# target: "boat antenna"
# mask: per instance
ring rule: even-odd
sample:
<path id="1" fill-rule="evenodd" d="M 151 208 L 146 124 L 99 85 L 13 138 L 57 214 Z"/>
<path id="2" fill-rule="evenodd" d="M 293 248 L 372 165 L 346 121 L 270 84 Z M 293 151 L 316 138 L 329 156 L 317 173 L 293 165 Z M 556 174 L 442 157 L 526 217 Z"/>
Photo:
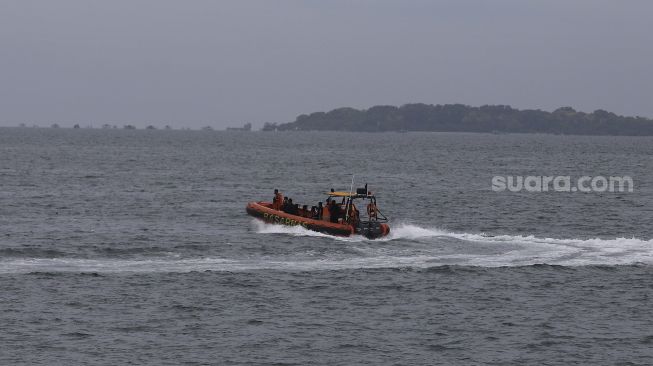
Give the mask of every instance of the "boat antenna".
<path id="1" fill-rule="evenodd" d="M 354 178 L 355 174 L 352 174 L 352 178 L 350 190 L 349 200 L 346 211 L 345 219 L 348 221 L 349 221 L 349 211 L 350 207 L 352 204 L 352 196 L 353 192 Z"/>

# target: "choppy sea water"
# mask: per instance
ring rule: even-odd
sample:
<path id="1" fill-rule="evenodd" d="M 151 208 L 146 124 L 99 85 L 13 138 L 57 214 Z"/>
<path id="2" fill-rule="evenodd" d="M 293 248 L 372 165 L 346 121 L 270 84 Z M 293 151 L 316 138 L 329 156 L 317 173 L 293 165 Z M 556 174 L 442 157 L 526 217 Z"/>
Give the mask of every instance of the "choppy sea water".
<path id="1" fill-rule="evenodd" d="M 406 364 L 653 364 L 653 138 L 459 134 L 269 133 L 35 129 L 0 128 L 0 353 L 0 364 Z M 352 172 L 360 185 L 368 182 L 391 221 L 391 235 L 385 239 L 335 238 L 297 228 L 262 225 L 245 215 L 245 202 L 269 198 L 276 187 L 298 202 L 314 205 L 329 188 L 348 189 Z M 633 176 L 635 187 L 633 193 L 493 192 L 490 185 L 493 175 Z"/>

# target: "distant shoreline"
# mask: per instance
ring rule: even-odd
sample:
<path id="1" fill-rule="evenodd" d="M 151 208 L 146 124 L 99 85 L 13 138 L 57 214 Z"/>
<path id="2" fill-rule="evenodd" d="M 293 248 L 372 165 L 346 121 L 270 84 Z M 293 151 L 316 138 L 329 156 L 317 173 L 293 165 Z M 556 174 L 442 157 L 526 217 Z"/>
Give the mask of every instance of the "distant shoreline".
<path id="1" fill-rule="evenodd" d="M 340 108 L 325 112 L 318 112 L 300 115 L 293 122 L 283 123 L 265 123 L 261 131 L 267 132 L 308 131 L 355 132 L 377 133 L 382 132 L 400 133 L 411 132 L 462 133 L 509 134 L 532 134 L 598 136 L 653 136 L 653 119 L 642 117 L 633 117 L 621 116 L 601 109 L 590 113 L 577 111 L 570 107 L 561 107 L 552 112 L 537 110 L 520 110 L 504 105 L 487 105 L 479 107 L 457 104 L 434 105 L 430 104 L 407 104 L 400 107 L 390 106 L 375 106 L 368 109 Z M 217 129 L 209 125 L 193 128 L 168 125 L 161 127 L 150 125 L 141 129 L 132 124 L 104 124 L 100 126 L 84 125 L 61 122 L 48 126 L 20 124 L 15 126 L 0 126 L 0 128 L 44 129 L 123 130 L 216 131 L 227 131 L 231 133 L 246 133 L 253 132 L 251 123 L 247 123 L 242 127 L 228 127 L 224 129 Z"/>
<path id="2" fill-rule="evenodd" d="M 294 122 L 282 123 L 266 123 L 262 131 L 337 131 L 360 132 L 466 132 L 502 134 L 507 133 L 534 133 L 558 135 L 648 136 L 653 136 L 653 119 L 641 117 L 626 117 L 602 110 L 597 110 L 591 113 L 579 112 L 570 107 L 559 108 L 552 112 L 537 110 L 520 110 L 504 105 L 488 105 L 477 107 L 459 104 L 434 105 L 430 104 L 407 104 L 400 107 L 392 106 L 375 106 L 368 109 L 340 108 L 325 112 L 318 112 L 298 116 Z"/>
<path id="3" fill-rule="evenodd" d="M 653 137 L 653 135 L 621 135 L 557 134 L 542 132 L 503 132 L 499 133 L 493 132 L 460 131 L 353 131 L 331 130 L 300 130 L 268 131 L 258 130 L 248 131 L 217 129 L 208 131 L 200 128 L 183 128 L 165 130 L 161 129 L 149 130 L 144 128 L 128 129 L 121 128 L 106 130 L 96 127 L 86 127 L 79 130 L 99 133 L 103 132 L 114 133 L 158 133 L 162 134 L 169 133 L 204 133 L 208 132 L 218 134 L 232 134 L 245 135 L 254 134 L 259 136 L 278 133 L 281 134 L 298 134 L 327 133 L 336 135 L 341 134 L 386 134 L 399 136 L 409 134 L 450 134 L 455 135 L 459 134 L 482 135 L 509 136 L 538 136 L 565 137 L 635 137 L 648 138 Z M 62 127 L 58 128 L 44 127 L 29 127 L 5 126 L 0 126 L 0 129 L 49 132 L 64 131 L 76 131 L 71 127 Z"/>

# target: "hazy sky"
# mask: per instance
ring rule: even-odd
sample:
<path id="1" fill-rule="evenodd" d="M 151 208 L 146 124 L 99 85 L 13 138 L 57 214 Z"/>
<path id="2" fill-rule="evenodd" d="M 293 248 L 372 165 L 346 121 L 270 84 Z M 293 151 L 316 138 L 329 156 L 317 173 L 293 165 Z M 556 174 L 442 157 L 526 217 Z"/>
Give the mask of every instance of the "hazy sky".
<path id="1" fill-rule="evenodd" d="M 564 105 L 588 112 L 600 108 L 621 114 L 653 117 L 653 1 L 549 0 L 353 1 L 264 1 L 60 0 L 56 1 L 0 0 L 0 125 L 72 123 L 100 125 L 104 123 L 190 127 L 213 126 L 218 128 L 253 123 L 293 121 L 296 115 L 346 106 L 365 108 L 379 104 L 431 103 L 508 104 L 515 107 L 551 110 Z"/>

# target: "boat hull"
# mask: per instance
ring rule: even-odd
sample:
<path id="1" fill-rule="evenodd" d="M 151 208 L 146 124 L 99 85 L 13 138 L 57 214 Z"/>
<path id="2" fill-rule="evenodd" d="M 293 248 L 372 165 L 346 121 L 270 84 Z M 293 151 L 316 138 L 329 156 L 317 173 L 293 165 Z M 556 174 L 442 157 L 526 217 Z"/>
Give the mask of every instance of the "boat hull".
<path id="1" fill-rule="evenodd" d="M 268 202 L 251 202 L 247 204 L 246 210 L 249 215 L 262 220 L 267 223 L 272 224 L 291 226 L 301 226 L 310 230 L 336 236 L 349 236 L 354 234 L 358 231 L 354 226 L 347 224 L 340 224 L 293 215 L 271 208 L 272 204 Z M 389 234 L 389 227 L 385 224 L 381 224 L 380 230 L 368 231 L 362 234 L 369 238 L 376 238 Z"/>

